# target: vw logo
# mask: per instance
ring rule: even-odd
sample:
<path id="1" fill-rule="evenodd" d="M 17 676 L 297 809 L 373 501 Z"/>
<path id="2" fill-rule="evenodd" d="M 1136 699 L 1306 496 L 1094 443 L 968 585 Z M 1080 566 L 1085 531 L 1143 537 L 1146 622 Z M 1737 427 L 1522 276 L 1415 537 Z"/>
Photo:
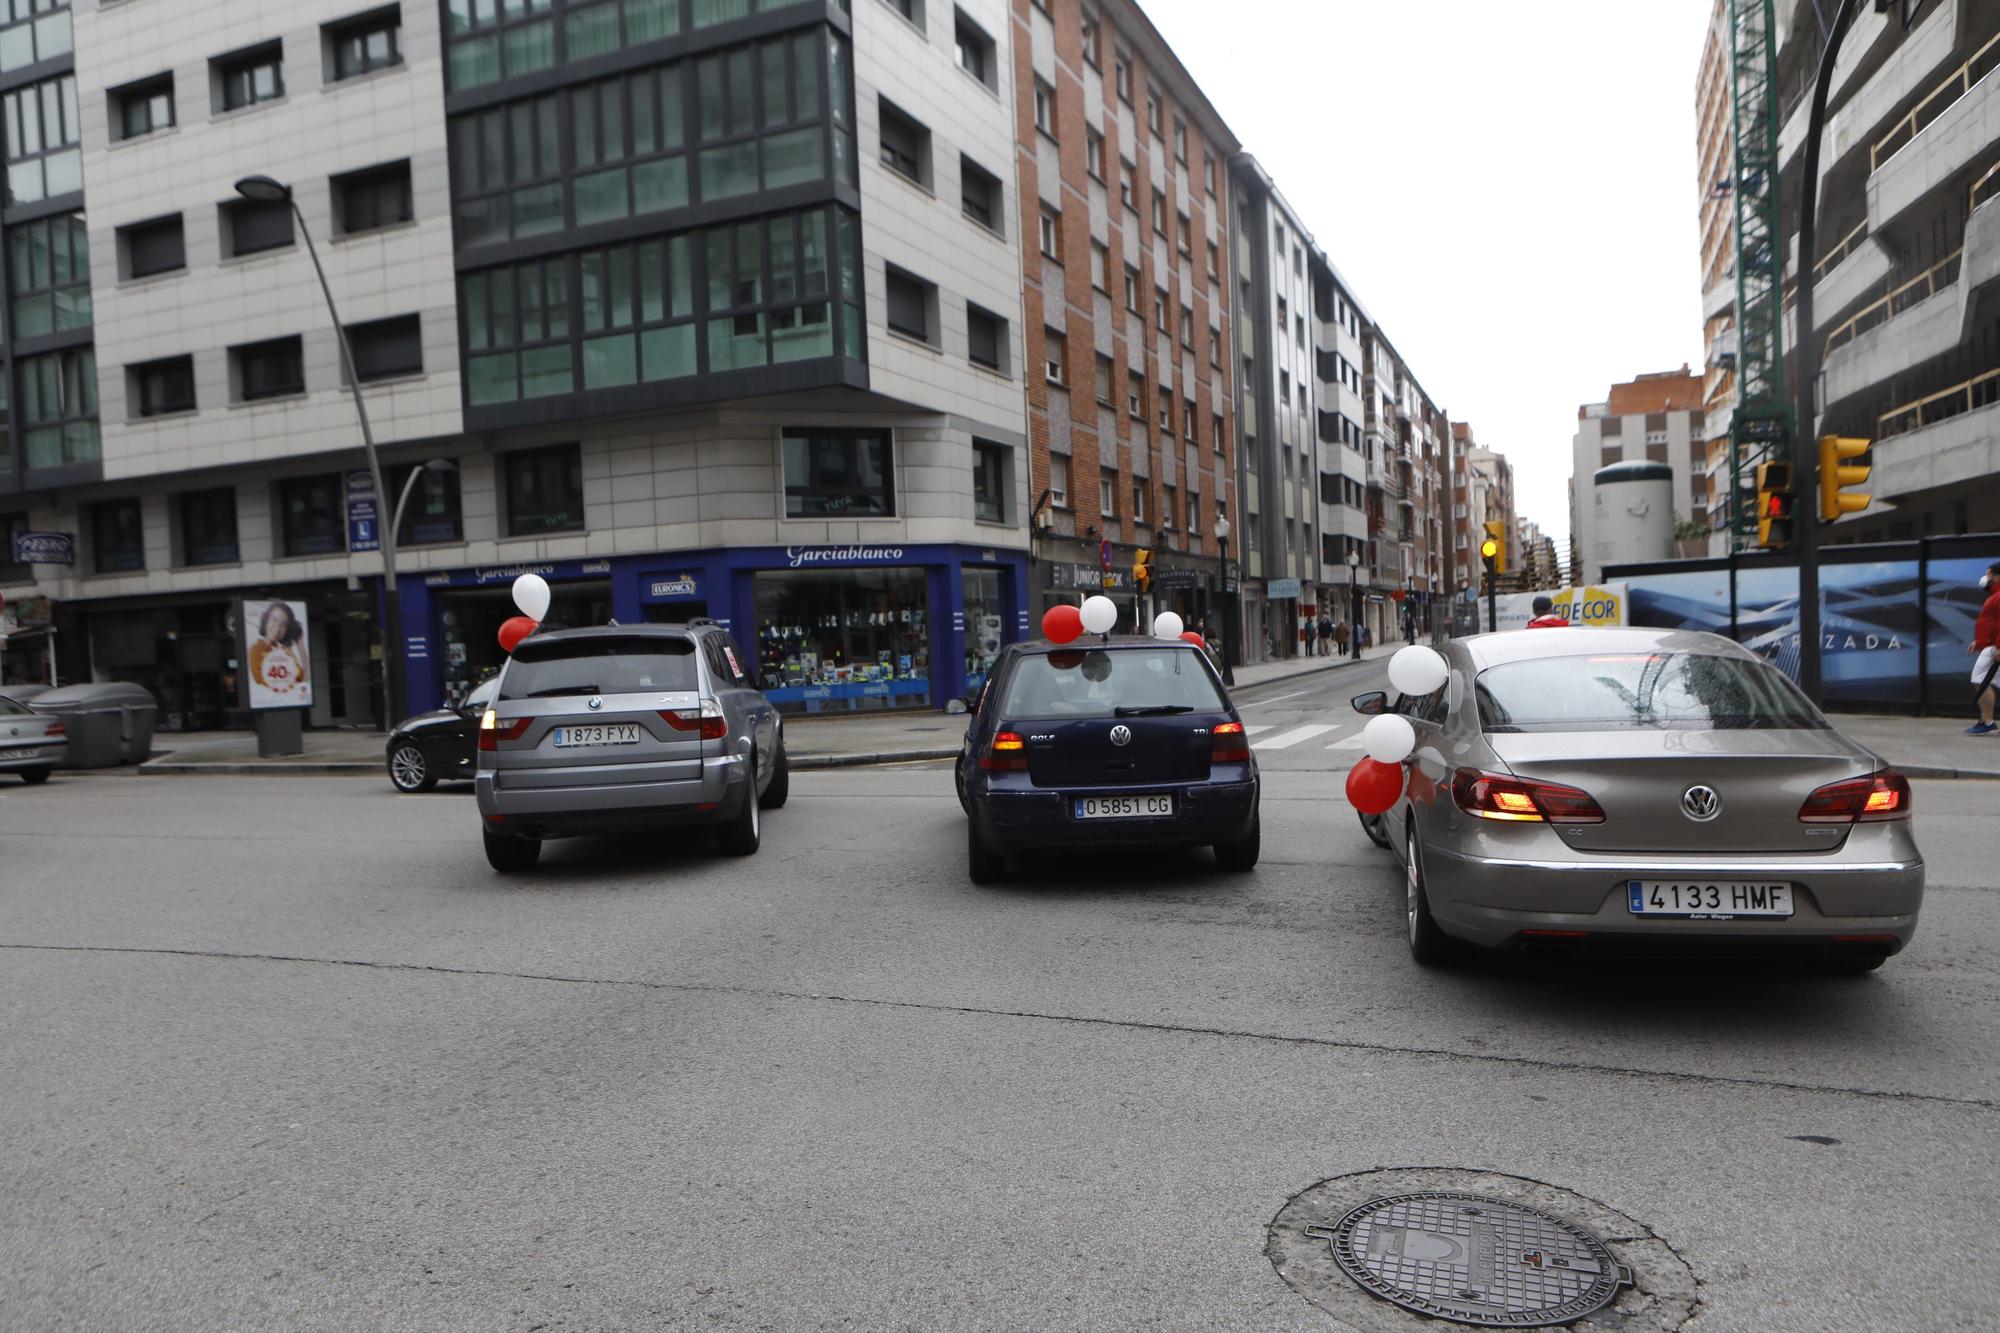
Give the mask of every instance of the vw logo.
<path id="1" fill-rule="evenodd" d="M 1719 815 L 1721 808 L 1721 798 L 1715 790 L 1705 785 L 1695 785 L 1683 793 L 1681 803 L 1684 814 L 1690 819 L 1697 822 L 1710 822 Z"/>
<path id="2" fill-rule="evenodd" d="M 599 696 L 591 696 L 587 702 L 587 707 L 591 710 L 595 711 L 601 709 L 603 705 L 603 699 Z"/>
<path id="3" fill-rule="evenodd" d="M 1113 727 L 1108 735 L 1113 745 L 1121 747 L 1128 745 L 1132 738 L 1132 732 L 1128 726 L 1121 724 Z"/>

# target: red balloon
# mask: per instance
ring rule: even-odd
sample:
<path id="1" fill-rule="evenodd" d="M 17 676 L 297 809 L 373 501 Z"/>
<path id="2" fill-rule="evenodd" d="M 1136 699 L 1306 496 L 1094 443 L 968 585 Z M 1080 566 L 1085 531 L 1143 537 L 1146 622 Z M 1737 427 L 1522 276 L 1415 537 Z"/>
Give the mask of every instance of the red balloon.
<path id="1" fill-rule="evenodd" d="M 1387 812 L 1402 794 L 1405 783 L 1405 772 L 1401 764 L 1384 764 L 1365 756 L 1355 766 L 1347 777 L 1345 787 L 1349 802 L 1362 814 L 1375 815 Z"/>
<path id="2" fill-rule="evenodd" d="M 1083 628 L 1079 607 L 1065 603 L 1051 607 L 1044 615 L 1042 625 L 1045 638 L 1055 644 L 1065 644 L 1074 640 L 1082 634 Z"/>
<path id="3" fill-rule="evenodd" d="M 539 626 L 538 622 L 525 616 L 514 616 L 503 622 L 498 631 L 498 639 L 505 652 L 511 654 L 522 640 L 535 633 Z"/>
<path id="4" fill-rule="evenodd" d="M 1180 635 L 1181 639 L 1205 650 L 1206 646 L 1204 638 L 1197 632 L 1189 630 L 1184 632 Z"/>

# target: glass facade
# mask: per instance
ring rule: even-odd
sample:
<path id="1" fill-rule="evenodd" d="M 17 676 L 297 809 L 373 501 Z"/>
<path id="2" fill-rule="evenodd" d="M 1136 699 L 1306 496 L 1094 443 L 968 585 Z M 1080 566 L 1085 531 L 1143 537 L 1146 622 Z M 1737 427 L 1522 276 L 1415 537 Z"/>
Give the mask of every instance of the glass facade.
<path id="1" fill-rule="evenodd" d="M 88 236 L 82 213 L 69 213 L 14 226 L 8 230 L 9 282 L 14 337 L 29 337 L 92 326 Z"/>
<path id="2" fill-rule="evenodd" d="M 768 697 L 784 712 L 854 711 L 926 705 L 932 701 L 926 574 L 921 568 L 759 572 L 754 577 L 760 675 Z"/>

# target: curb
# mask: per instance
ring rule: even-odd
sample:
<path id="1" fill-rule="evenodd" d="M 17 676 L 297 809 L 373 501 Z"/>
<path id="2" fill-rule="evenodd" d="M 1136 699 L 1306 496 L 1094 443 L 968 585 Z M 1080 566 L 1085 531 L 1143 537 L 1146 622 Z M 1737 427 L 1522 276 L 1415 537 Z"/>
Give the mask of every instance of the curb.
<path id="1" fill-rule="evenodd" d="M 850 754 L 812 755 L 788 755 L 788 767 L 800 771 L 819 770 L 913 762 L 956 759 L 961 751 L 957 748 Z"/>
<path id="2" fill-rule="evenodd" d="M 383 765 L 373 762 L 351 761 L 321 761 L 300 763 L 272 764 L 237 762 L 207 763 L 149 763 L 141 765 L 138 770 L 139 776 L 184 776 L 188 775 L 253 776 L 284 774 L 304 776 L 321 776 L 375 774 L 383 772 Z"/>
<path id="3" fill-rule="evenodd" d="M 1982 770 L 1967 770 L 1943 766 L 1894 764 L 1895 769 L 1908 778 L 1983 781 L 2000 780 L 2000 771 Z"/>

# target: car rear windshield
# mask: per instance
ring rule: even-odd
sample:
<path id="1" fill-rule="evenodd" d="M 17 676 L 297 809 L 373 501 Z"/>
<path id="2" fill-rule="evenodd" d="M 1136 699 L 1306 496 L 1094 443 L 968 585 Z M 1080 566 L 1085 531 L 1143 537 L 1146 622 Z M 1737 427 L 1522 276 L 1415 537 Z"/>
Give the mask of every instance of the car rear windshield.
<path id="1" fill-rule="evenodd" d="M 1223 711 L 1226 706 L 1209 671 L 1192 648 L 1160 648 L 1068 650 L 1022 656 L 1009 676 L 1001 711 L 1007 717 L 1068 717 L 1091 718 L 1174 713 Z"/>
<path id="2" fill-rule="evenodd" d="M 1718 730 L 1824 728 L 1825 720 L 1785 675 L 1766 663 L 1727 656 L 1692 653 L 1632 653 L 1545 658 L 1497 666 L 1479 674 L 1475 687 L 1481 726 L 1489 732 L 1573 731 L 1642 728 Z"/>
<path id="3" fill-rule="evenodd" d="M 692 692 L 699 688 L 693 642 L 689 639 L 662 637 L 595 637 L 521 643 L 502 676 L 499 699 L 516 700 L 573 695 L 633 693 Z"/>
<path id="4" fill-rule="evenodd" d="M 29 715 L 33 711 L 3 695 L 0 695 L 0 716 Z"/>

